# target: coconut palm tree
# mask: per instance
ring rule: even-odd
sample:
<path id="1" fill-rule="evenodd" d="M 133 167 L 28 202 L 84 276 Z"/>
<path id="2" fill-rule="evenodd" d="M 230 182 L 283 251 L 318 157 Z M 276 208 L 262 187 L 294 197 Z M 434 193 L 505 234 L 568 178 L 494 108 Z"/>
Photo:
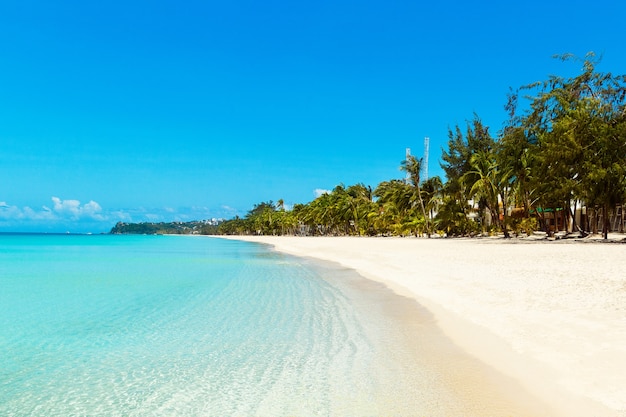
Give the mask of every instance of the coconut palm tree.
<path id="1" fill-rule="evenodd" d="M 441 200 L 443 188 L 443 183 L 440 177 L 434 176 L 423 182 L 422 187 L 422 191 L 424 195 L 426 211 L 428 212 L 429 221 L 431 223 L 440 204 L 441 204 Z"/>
<path id="2" fill-rule="evenodd" d="M 401 170 L 407 173 L 407 182 L 414 190 L 414 194 L 416 194 L 420 205 L 422 214 L 425 220 L 425 226 L 428 237 L 431 235 L 430 227 L 424 203 L 420 186 L 422 163 L 422 158 L 418 159 L 412 155 L 408 155 L 406 160 L 401 162 Z"/>
<path id="3" fill-rule="evenodd" d="M 500 193 L 501 181 L 501 174 L 493 152 L 481 152 L 474 153 L 470 161 L 472 169 L 461 178 L 462 183 L 466 186 L 469 191 L 469 197 L 473 198 L 477 200 L 484 201 L 485 207 L 489 212 L 493 224 L 500 225 L 499 213 L 500 215 L 498 197 Z"/>

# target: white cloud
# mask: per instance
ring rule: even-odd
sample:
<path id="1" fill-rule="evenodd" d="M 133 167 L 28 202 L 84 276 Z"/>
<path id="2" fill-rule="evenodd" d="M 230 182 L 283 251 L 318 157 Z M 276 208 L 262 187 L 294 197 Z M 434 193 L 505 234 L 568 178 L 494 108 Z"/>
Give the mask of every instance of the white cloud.
<path id="1" fill-rule="evenodd" d="M 95 220 L 106 220 L 106 217 L 100 214 L 102 210 L 101 206 L 96 202 L 92 200 L 82 206 L 80 200 L 61 200 L 60 198 L 52 196 L 52 200 L 54 204 L 53 210 L 62 217 L 69 217 L 74 220 L 77 220 L 85 218 L 89 218 Z M 45 205 L 44 208 L 50 210 Z"/>
<path id="2" fill-rule="evenodd" d="M 314 192 L 315 197 L 317 198 L 323 195 L 324 194 L 329 194 L 332 192 L 329 190 L 323 189 L 317 188 L 319 189 L 315 189 Z"/>
<path id="3" fill-rule="evenodd" d="M 0 202 L 0 219 L 19 219 L 24 217 L 23 212 L 18 207 L 9 205 L 5 202 Z"/>
<path id="4" fill-rule="evenodd" d="M 96 202 L 92 200 L 85 204 L 81 204 L 80 200 L 63 200 L 57 197 L 51 197 L 53 204 L 51 208 L 43 204 L 40 209 L 34 209 L 29 206 L 20 207 L 11 205 L 4 201 L 0 202 L 0 219 L 3 225 L 19 227 L 21 225 L 45 225 L 52 226 L 57 223 L 77 222 L 80 221 L 84 222 L 91 221 L 102 222 L 109 221 L 109 216 L 103 215 L 101 206 Z"/>
<path id="5" fill-rule="evenodd" d="M 30 220 L 54 220 L 57 218 L 51 210 L 45 206 L 43 206 L 43 210 L 37 211 L 27 206 L 22 209 L 23 218 Z"/>
<path id="6" fill-rule="evenodd" d="M 102 207 L 96 202 L 90 199 L 89 203 L 87 203 L 83 206 L 82 211 L 83 209 L 83 215 L 90 217 L 97 220 L 106 220 L 106 217 L 100 214 L 102 211 Z"/>

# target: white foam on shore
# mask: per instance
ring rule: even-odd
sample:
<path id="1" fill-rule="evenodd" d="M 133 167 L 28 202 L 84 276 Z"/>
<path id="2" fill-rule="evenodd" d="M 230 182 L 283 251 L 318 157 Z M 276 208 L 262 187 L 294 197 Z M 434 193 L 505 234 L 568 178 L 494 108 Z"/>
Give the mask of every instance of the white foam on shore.
<path id="1" fill-rule="evenodd" d="M 500 373 L 517 381 L 532 395 L 550 404 L 556 416 L 626 416 L 626 247 L 620 244 L 552 243 L 513 243 L 501 240 L 366 238 L 236 237 L 240 239 L 270 244 L 281 252 L 335 262 L 357 271 L 367 278 L 382 282 L 400 294 L 412 297 L 433 313 L 437 324 L 451 340 L 469 354 Z"/>

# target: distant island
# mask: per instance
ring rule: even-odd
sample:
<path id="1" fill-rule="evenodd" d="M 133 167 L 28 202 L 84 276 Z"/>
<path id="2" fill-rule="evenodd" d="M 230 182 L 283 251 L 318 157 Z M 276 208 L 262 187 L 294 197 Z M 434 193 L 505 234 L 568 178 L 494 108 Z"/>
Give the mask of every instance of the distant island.
<path id="1" fill-rule="evenodd" d="M 111 229 L 110 234 L 192 234 L 213 235 L 218 234 L 218 226 L 224 220 L 218 219 L 211 219 L 211 220 L 180 222 L 161 222 L 157 223 L 151 222 L 131 223 L 119 222 Z"/>

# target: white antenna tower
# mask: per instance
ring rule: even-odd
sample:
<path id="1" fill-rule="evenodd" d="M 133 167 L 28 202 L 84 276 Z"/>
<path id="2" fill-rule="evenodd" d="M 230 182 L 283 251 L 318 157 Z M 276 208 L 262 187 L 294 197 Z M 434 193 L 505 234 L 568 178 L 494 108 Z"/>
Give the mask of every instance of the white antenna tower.
<path id="1" fill-rule="evenodd" d="M 429 178 L 428 176 L 429 154 L 429 137 L 425 137 L 424 140 L 424 175 L 426 182 Z"/>

